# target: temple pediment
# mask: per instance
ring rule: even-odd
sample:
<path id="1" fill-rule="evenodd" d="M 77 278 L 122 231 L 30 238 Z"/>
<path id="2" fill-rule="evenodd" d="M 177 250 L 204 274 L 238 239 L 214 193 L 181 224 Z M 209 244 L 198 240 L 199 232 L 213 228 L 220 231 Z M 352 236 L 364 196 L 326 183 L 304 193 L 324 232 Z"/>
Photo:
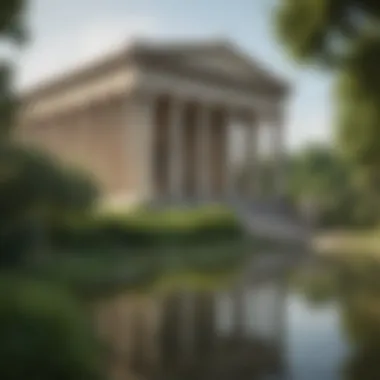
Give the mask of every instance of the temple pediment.
<path id="1" fill-rule="evenodd" d="M 188 67 L 195 68 L 205 70 L 211 70 L 221 74 L 229 75 L 233 75 L 243 77 L 250 77 L 254 76 L 255 72 L 254 68 L 245 61 L 234 55 L 229 52 L 225 52 L 213 53 L 208 53 L 210 54 L 205 53 L 197 57 L 193 57 L 189 59 L 186 63 Z"/>
<path id="2" fill-rule="evenodd" d="M 145 57 L 148 61 L 152 58 L 157 59 L 164 64 L 169 62 L 172 68 L 178 67 L 189 71 L 215 74 L 223 77 L 234 78 L 253 83 L 261 83 L 270 87 L 285 91 L 288 86 L 287 83 L 265 68 L 264 66 L 248 55 L 241 49 L 228 41 L 222 40 L 216 40 L 209 42 L 191 43 L 159 45 L 153 46 L 142 43 L 135 46 L 138 51 L 142 52 L 142 57 Z"/>
<path id="3" fill-rule="evenodd" d="M 170 82 L 173 88 L 178 87 L 194 95 L 194 86 L 203 87 L 207 86 L 206 90 L 199 90 L 200 93 L 215 91 L 222 93 L 221 89 L 225 84 L 225 91 L 234 91 L 239 93 L 242 83 L 248 87 L 248 92 L 257 85 L 269 92 L 280 95 L 287 91 L 288 85 L 264 68 L 257 61 L 243 52 L 240 48 L 225 40 L 197 41 L 175 43 L 171 42 L 163 43 L 137 41 L 119 52 L 67 74 L 60 78 L 55 78 L 38 86 L 36 90 L 21 95 L 23 106 L 29 109 L 27 113 L 42 114 L 52 112 L 62 108 L 69 108 L 85 102 L 89 102 L 127 92 L 136 84 L 135 72 L 139 72 L 140 68 L 147 68 L 148 73 L 156 76 L 155 81 L 149 79 L 149 86 L 153 86 L 158 81 L 162 84 L 163 78 L 168 77 L 165 86 L 162 85 L 162 90 L 168 90 L 166 85 Z M 206 80 L 213 75 L 213 83 Z M 246 97 L 247 91 L 239 95 Z M 230 81 L 226 86 L 225 81 Z M 233 94 L 228 96 L 237 97 Z"/>
<path id="4" fill-rule="evenodd" d="M 245 76 L 257 73 L 257 66 L 247 57 L 243 57 L 243 53 L 238 52 L 233 46 L 223 45 L 201 49 L 183 54 L 182 58 L 189 67 L 218 71 L 227 75 L 236 74 L 245 75 Z"/>

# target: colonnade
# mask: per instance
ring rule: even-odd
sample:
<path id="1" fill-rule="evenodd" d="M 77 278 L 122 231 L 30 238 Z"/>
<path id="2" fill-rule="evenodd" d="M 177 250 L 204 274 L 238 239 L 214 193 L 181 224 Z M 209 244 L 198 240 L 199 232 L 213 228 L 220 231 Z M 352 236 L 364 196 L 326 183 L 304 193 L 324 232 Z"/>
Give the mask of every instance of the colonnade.
<path id="1" fill-rule="evenodd" d="M 284 180 L 283 160 L 284 142 L 284 134 L 281 115 L 275 110 L 264 117 L 259 110 L 230 107 L 225 105 L 196 102 L 170 96 L 154 98 L 150 103 L 152 115 L 150 119 L 152 124 L 152 151 L 150 164 L 151 185 L 157 198 L 183 200 L 191 198 L 209 200 L 222 198 L 226 199 L 239 198 L 243 196 L 255 197 L 260 186 L 260 177 L 258 172 L 260 135 L 262 128 L 269 128 L 270 133 L 271 157 L 273 161 L 273 181 L 275 194 L 279 195 L 283 194 Z M 244 134 L 243 145 L 237 148 L 243 152 L 249 180 L 244 189 L 239 188 L 231 141 L 237 123 L 244 127 Z"/>

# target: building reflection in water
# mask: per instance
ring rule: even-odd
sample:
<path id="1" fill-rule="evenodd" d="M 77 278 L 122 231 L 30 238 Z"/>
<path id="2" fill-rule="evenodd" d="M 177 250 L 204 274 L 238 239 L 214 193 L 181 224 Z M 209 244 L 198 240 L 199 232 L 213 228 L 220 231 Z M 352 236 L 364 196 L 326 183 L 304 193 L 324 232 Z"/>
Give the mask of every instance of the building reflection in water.
<path id="1" fill-rule="evenodd" d="M 149 379 L 216 379 L 220 380 L 260 378 L 268 374 L 283 375 L 286 370 L 284 345 L 285 335 L 285 280 L 274 280 L 216 291 L 193 291 L 185 290 L 163 295 L 138 295 L 124 294 L 96 302 L 95 309 L 97 328 L 108 349 L 108 360 L 106 364 L 111 374 L 112 379 L 119 380 L 133 377 Z"/>

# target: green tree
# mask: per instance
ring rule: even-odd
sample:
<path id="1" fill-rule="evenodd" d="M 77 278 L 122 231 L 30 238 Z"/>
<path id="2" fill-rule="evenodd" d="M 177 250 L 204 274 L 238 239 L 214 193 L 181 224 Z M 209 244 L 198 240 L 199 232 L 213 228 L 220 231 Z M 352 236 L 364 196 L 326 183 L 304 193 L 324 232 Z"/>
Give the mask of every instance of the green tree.
<path id="1" fill-rule="evenodd" d="M 47 234 L 49 221 L 53 214 L 71 212 L 83 211 L 91 207 L 97 196 L 96 187 L 92 180 L 86 175 L 77 170 L 66 168 L 50 156 L 41 152 L 17 145 L 10 139 L 15 120 L 17 103 L 13 80 L 12 60 L 0 64 L 0 239 L 2 243 L 0 249 L 0 264 L 16 264 L 30 251 L 46 250 L 47 244 Z M 0 7 L 0 42 L 16 45 L 20 45 L 25 41 L 26 31 L 24 27 L 26 10 L 28 2 L 20 0 L 5 0 Z"/>
<path id="2" fill-rule="evenodd" d="M 27 33 L 24 20 L 27 6 L 27 2 L 24 0 L 2 0 L 0 7 L 0 43 L 6 44 L 10 44 L 18 46 L 25 42 Z M 16 101 L 14 88 L 12 84 L 13 75 L 12 62 L 9 60 L 0 62 L 0 141 L 1 141 L 8 137 L 12 125 L 14 120 L 14 109 Z"/>
<path id="3" fill-rule="evenodd" d="M 380 20 L 380 3 L 376 0 L 278 0 L 278 6 L 275 13 L 277 32 L 280 40 L 288 49 L 291 55 L 302 62 L 316 64 L 325 67 L 339 67 L 345 63 L 346 56 L 357 42 L 370 32 L 377 31 Z"/>
<path id="4" fill-rule="evenodd" d="M 356 41 L 346 59 L 345 65 L 342 69 L 338 78 L 338 122 L 337 137 L 342 151 L 352 164 L 355 170 L 357 184 L 379 203 L 380 185 L 380 76 L 378 69 L 380 63 L 380 35 L 374 35 L 366 34 Z"/>
<path id="5" fill-rule="evenodd" d="M 352 165 L 356 183 L 373 199 L 374 207 L 380 208 L 380 74 L 378 68 L 380 64 L 380 3 L 375 0 L 363 0 L 359 1 L 343 0 L 283 0 L 279 2 L 276 14 L 276 25 L 279 38 L 288 49 L 292 56 L 302 63 L 335 70 L 337 74 L 337 128 L 336 133 L 338 146 Z"/>
<path id="6" fill-rule="evenodd" d="M 305 198 L 312 199 L 317 203 L 319 209 L 320 219 L 320 223 L 325 226 L 339 225 L 343 226 L 358 225 L 367 225 L 373 222 L 375 215 L 365 195 L 354 186 L 351 167 L 343 160 L 339 154 L 328 146 L 315 144 L 307 147 L 293 156 L 290 161 L 289 174 L 289 192 L 294 200 L 301 201 Z"/>
<path id="7" fill-rule="evenodd" d="M 22 262 L 28 253 L 41 257 L 49 248 L 49 226 L 56 218 L 65 214 L 82 213 L 91 208 L 98 195 L 95 185 L 89 178 L 79 171 L 65 167 L 48 155 L 36 150 L 28 149 L 10 144 L 4 144 L 0 150 L 0 171 L 3 175 L 0 184 L 0 238 L 2 242 L 0 249 L 0 264 L 12 265 Z"/>
<path id="8" fill-rule="evenodd" d="M 0 378 L 12 380 L 34 379 L 83 380 L 98 379 L 102 371 L 99 365 L 102 353 L 88 322 L 88 318 L 69 294 L 59 289 L 54 289 L 51 284 L 6 276 L 3 270 L 0 280 Z M 36 151 L 29 150 L 11 142 L 10 136 L 14 122 L 16 102 L 14 89 L 12 85 L 12 61 L 0 63 L 0 267 L 4 270 L 4 264 L 16 263 L 21 252 L 29 252 L 31 243 L 45 234 L 41 234 L 52 214 L 58 210 L 66 209 L 73 210 L 84 209 L 91 204 L 96 192 L 91 181 L 77 173 L 73 173 L 48 156 Z M 24 18 L 27 2 L 20 0 L 2 0 L 0 7 L 0 43 L 21 44 L 25 37 Z M 34 226 L 38 226 L 38 233 Z"/>

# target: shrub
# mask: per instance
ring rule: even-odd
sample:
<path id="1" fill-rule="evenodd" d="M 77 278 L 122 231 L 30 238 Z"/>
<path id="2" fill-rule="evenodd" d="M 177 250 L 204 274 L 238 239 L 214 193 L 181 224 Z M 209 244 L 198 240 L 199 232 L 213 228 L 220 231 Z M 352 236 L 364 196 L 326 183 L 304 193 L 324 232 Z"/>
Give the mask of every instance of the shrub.
<path id="1" fill-rule="evenodd" d="M 0 280 L 0 338 L 2 343 L 0 347 L 0 378 L 10 380 L 38 379 L 43 380 L 70 380 L 74 379 L 89 380 L 100 378 L 99 363 L 98 363 L 100 351 L 92 333 L 89 322 L 76 303 L 69 295 L 44 283 L 30 280 L 22 280 L 3 276 Z"/>
<path id="2" fill-rule="evenodd" d="M 86 219 L 78 218 L 57 222 L 52 228 L 52 239 L 58 247 L 89 247 L 148 247 L 164 245 L 186 244 L 190 243 L 194 244 L 234 238 L 242 233 L 239 223 L 232 212 L 219 206 L 187 210 L 178 210 L 156 211 L 146 210 L 124 215 L 103 215 Z"/>

